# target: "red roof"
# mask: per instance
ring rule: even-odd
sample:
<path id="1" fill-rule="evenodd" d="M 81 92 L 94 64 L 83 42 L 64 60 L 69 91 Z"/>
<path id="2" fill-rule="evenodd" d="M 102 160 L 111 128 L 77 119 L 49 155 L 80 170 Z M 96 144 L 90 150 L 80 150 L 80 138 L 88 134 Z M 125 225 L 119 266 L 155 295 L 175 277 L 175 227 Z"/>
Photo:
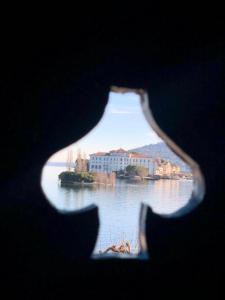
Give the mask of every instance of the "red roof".
<path id="1" fill-rule="evenodd" d="M 128 153 L 129 155 L 129 157 L 134 158 L 151 158 L 148 156 L 140 153 L 134 152 L 129 152 L 121 148 L 120 148 L 116 150 L 112 150 L 109 152 L 99 152 L 91 154 L 92 155 L 98 156 L 102 156 L 109 155 L 109 153 Z"/>
<path id="2" fill-rule="evenodd" d="M 148 156 L 138 153 L 130 153 L 130 157 L 135 158 L 148 158 Z"/>
<path id="3" fill-rule="evenodd" d="M 92 155 L 99 156 L 103 156 L 107 154 L 107 152 L 99 152 L 91 154 Z"/>

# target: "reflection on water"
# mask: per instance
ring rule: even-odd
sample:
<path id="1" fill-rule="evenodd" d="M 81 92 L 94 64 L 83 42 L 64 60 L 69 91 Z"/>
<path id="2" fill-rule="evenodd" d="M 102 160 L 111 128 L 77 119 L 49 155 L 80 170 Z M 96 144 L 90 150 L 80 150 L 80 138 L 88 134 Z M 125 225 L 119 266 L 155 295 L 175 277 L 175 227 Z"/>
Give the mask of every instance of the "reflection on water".
<path id="1" fill-rule="evenodd" d="M 42 177 L 42 186 L 45 193 L 53 206 L 59 210 L 68 211 L 73 211 L 84 208 L 93 203 L 99 206 L 100 224 L 100 230 L 96 246 L 94 252 L 99 253 L 99 250 L 103 250 L 112 245 L 128 241 L 131 245 L 131 251 L 137 253 L 138 251 L 138 230 L 140 206 L 142 202 L 147 204 L 156 212 L 162 214 L 169 214 L 174 212 L 185 205 L 189 200 L 192 190 L 192 181 L 186 180 L 170 180 L 146 181 L 139 183 L 132 183 L 125 180 L 117 180 L 116 186 L 95 185 L 91 185 L 68 187 L 62 187 L 58 180 L 58 174 L 66 169 L 64 168 L 45 166 Z"/>

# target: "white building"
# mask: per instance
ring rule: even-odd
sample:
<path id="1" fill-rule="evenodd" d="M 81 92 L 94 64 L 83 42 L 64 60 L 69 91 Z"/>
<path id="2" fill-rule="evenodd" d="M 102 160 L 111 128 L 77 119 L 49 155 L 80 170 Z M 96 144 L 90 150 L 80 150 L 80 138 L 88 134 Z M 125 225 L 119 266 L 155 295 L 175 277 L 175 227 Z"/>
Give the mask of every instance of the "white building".
<path id="1" fill-rule="evenodd" d="M 145 167 L 149 170 L 149 174 L 153 176 L 156 165 L 155 167 L 155 162 L 153 158 L 137 153 L 128 152 L 123 149 L 119 149 L 117 150 L 113 150 L 109 152 L 101 152 L 95 153 L 90 155 L 89 167 L 89 171 L 91 172 L 95 172 L 110 173 L 115 171 L 124 170 L 128 165 L 141 166 Z"/>

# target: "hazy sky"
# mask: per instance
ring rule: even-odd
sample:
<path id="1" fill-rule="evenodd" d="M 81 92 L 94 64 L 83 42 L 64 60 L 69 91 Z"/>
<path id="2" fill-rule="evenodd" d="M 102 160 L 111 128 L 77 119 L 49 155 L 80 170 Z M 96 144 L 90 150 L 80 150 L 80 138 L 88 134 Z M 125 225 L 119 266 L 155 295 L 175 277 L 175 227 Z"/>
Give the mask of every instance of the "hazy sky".
<path id="1" fill-rule="evenodd" d="M 79 148 L 83 154 L 84 151 L 88 159 L 89 154 L 100 151 L 108 151 L 114 149 L 122 148 L 126 150 L 146 145 L 152 143 L 160 142 L 161 140 L 151 128 L 145 119 L 141 108 L 139 95 L 132 93 L 122 94 L 110 92 L 109 95 L 109 99 L 103 117 L 93 130 L 91 130 L 88 134 L 78 141 L 71 145 L 54 154 L 49 160 L 57 162 L 63 162 L 67 160 L 68 148 L 73 150 L 75 159 L 77 152 Z"/>

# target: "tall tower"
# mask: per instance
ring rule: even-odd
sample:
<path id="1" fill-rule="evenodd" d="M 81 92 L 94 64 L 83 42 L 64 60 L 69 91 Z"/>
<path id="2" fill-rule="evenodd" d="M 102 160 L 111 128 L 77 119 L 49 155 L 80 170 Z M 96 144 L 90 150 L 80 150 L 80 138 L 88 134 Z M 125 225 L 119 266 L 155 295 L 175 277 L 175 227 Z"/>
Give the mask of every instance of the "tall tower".
<path id="1" fill-rule="evenodd" d="M 67 170 L 70 171 L 71 171 L 72 167 L 73 157 L 73 153 L 72 149 L 68 149 L 67 156 L 67 161 L 66 166 L 67 164 Z"/>

